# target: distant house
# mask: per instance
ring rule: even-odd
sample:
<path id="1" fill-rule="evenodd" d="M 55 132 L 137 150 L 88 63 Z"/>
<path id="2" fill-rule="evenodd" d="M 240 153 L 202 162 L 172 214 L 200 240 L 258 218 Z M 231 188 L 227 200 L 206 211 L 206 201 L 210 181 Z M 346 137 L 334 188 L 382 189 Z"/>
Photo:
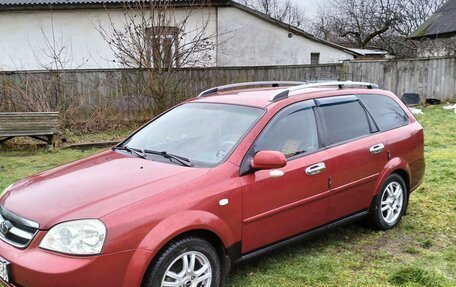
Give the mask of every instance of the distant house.
<path id="1" fill-rule="evenodd" d="M 422 44 L 419 51 L 419 55 L 424 57 L 435 56 L 439 56 L 456 55 L 456 0 L 449 0 L 426 21 L 413 32 L 409 37 L 410 38 L 416 40 L 420 40 Z"/>
<path id="2" fill-rule="evenodd" d="M 95 69 L 123 67 L 115 59 L 115 54 L 100 34 L 98 25 L 123 25 L 120 21 L 124 12 L 123 8 L 125 3 L 134 3 L 139 0 L 0 0 L 0 70 L 31 70 L 42 69 L 53 56 L 49 48 L 59 51 L 61 57 L 65 59 L 64 66 L 69 69 L 78 68 Z M 359 55 L 357 52 L 315 37 L 302 30 L 276 20 L 264 14 L 233 1 L 223 0 L 211 0 L 207 5 L 192 13 L 185 31 L 174 31 L 172 37 L 179 37 L 197 29 L 201 17 L 209 17 L 208 34 L 213 34 L 216 48 L 210 51 L 200 51 L 208 54 L 207 61 L 201 66 L 210 67 L 289 65 L 335 63 L 352 59 Z M 171 2 L 175 4 L 176 13 L 181 9 L 186 9 L 186 3 L 195 1 L 176 0 Z"/>

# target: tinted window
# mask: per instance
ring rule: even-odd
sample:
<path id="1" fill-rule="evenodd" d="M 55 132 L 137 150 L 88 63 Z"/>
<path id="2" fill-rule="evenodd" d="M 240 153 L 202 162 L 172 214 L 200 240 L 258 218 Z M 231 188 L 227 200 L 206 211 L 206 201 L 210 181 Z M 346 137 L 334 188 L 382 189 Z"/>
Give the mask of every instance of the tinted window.
<path id="1" fill-rule="evenodd" d="M 282 152 L 287 158 L 296 155 L 316 150 L 319 148 L 316 124 L 313 109 L 307 104 L 303 106 L 297 104 L 279 113 L 273 121 L 269 125 L 259 139 L 256 145 L 256 151 L 263 150 L 272 150 Z"/>
<path id="2" fill-rule="evenodd" d="M 376 95 L 363 95 L 358 97 L 370 112 L 377 124 L 380 130 L 383 131 L 392 129 L 407 125 L 409 121 L 408 117 L 403 109 L 392 99 L 386 96 Z"/>
<path id="3" fill-rule="evenodd" d="M 319 107 L 326 130 L 326 135 L 327 145 L 343 142 L 351 139 L 366 135 L 371 133 L 367 115 L 364 109 L 358 101 L 348 102 L 328 105 Z"/>

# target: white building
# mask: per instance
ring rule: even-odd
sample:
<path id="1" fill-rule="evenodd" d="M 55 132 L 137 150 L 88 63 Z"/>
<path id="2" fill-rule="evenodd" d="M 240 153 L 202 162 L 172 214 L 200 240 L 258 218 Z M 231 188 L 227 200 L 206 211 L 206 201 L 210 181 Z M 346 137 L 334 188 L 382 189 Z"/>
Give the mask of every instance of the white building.
<path id="1" fill-rule="evenodd" d="M 137 0 L 11 0 L 0 0 L 0 70 L 37 70 L 54 67 L 55 61 L 59 62 L 58 68 L 72 69 L 79 68 L 89 69 L 118 68 L 123 66 L 116 58 L 115 52 L 101 35 L 100 28 L 108 30 L 113 27 L 119 30 L 125 26 L 125 3 L 137 3 Z M 225 0 L 212 0 L 209 4 L 199 7 L 197 11 L 192 11 L 185 27 L 186 31 L 178 31 L 181 46 L 194 33 L 204 25 L 205 32 L 211 39 L 214 48 L 200 52 L 205 60 L 198 65 L 211 67 L 291 65 L 336 63 L 354 58 L 358 53 L 335 44 L 316 38 L 301 30 L 271 18 L 236 2 Z M 188 5 L 185 0 L 173 0 L 173 17 L 182 19 L 188 16 Z"/>

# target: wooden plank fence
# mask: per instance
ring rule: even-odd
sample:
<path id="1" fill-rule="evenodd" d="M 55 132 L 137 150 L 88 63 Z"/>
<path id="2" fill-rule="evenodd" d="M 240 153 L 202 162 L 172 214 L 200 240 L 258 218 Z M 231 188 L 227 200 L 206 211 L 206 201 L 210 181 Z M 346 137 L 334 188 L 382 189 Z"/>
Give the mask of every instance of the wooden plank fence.
<path id="1" fill-rule="evenodd" d="M 349 79 L 357 81 L 364 81 L 376 83 L 383 89 L 390 90 L 399 96 L 405 93 L 418 93 L 423 101 L 427 98 L 434 98 L 446 101 L 456 101 L 456 57 L 443 57 L 441 58 L 398 60 L 366 61 L 352 61 L 344 64 L 344 69 Z"/>
<path id="2" fill-rule="evenodd" d="M 69 114 L 70 117 L 77 117 L 79 121 L 86 121 L 95 113 L 106 113 L 107 119 L 132 121 L 150 118 L 152 113 L 153 99 L 143 96 L 144 88 L 141 84 L 143 71 L 132 69 L 113 69 L 111 70 L 89 70 L 41 71 L 0 72 L 0 112 L 23 111 L 52 111 L 59 110 L 63 116 Z M 332 64 L 328 65 L 315 65 L 293 66 L 217 68 L 183 69 L 177 71 L 176 79 L 186 79 L 183 85 L 184 97 L 189 98 L 198 95 L 201 91 L 214 86 L 236 82 L 270 80 L 279 80 L 312 81 L 338 79 L 344 79 L 344 75 L 341 64 Z"/>
<path id="3" fill-rule="evenodd" d="M 82 121 L 89 120 L 94 113 L 105 114 L 111 119 L 115 117 L 129 121 L 150 118 L 153 104 L 152 99 L 143 96 L 141 82 L 141 70 L 129 69 L 113 69 L 111 70 L 67 70 L 55 72 L 41 71 L 0 72 L 0 112 L 24 112 L 59 111 L 64 115 Z M 304 81 L 345 80 L 364 81 L 376 83 L 381 87 L 392 91 L 400 96 L 406 92 L 420 94 L 423 100 L 427 98 L 456 101 L 456 57 L 404 60 L 351 61 L 337 64 L 258 67 L 241 67 L 182 69 L 178 71 L 177 78 L 186 80 L 183 89 L 187 98 L 195 96 L 201 91 L 213 86 L 236 82 L 249 81 L 276 80 Z M 29 97 L 33 95 L 32 99 L 20 101 L 20 97 Z M 74 111 L 68 114 L 68 110 Z"/>

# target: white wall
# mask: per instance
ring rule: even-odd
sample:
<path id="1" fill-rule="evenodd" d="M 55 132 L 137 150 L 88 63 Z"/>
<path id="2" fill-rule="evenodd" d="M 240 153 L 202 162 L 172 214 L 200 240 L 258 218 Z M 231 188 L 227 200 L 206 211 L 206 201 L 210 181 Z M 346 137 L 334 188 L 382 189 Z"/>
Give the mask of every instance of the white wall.
<path id="1" fill-rule="evenodd" d="M 353 56 L 338 49 L 295 35 L 291 38 L 288 37 L 289 32 L 284 29 L 241 10 L 236 8 L 219 8 L 218 19 L 221 43 L 218 55 L 217 66 L 253 66 L 276 65 L 287 65 L 310 64 L 310 53 L 320 53 L 320 63 L 337 63 L 344 60 L 353 59 Z"/>
<path id="2" fill-rule="evenodd" d="M 7 11 L 0 12 L 0 70 L 38 70 L 50 67 L 53 61 L 52 57 L 53 51 L 58 51 L 62 60 L 64 68 L 70 69 L 79 68 L 92 69 L 121 67 L 116 61 L 114 53 L 98 31 L 100 25 L 108 30 L 113 26 L 122 28 L 126 22 L 123 10 L 100 10 L 66 10 L 17 12 Z M 192 37 L 191 32 L 207 23 L 207 34 L 212 35 L 215 42 L 216 26 L 215 9 L 205 9 L 197 12 L 192 12 L 187 25 L 188 34 L 182 43 Z M 210 59 L 208 65 L 215 66 L 215 51 L 206 51 Z M 187 15 L 185 11 L 181 10 L 174 15 L 178 20 Z M 114 24 L 110 25 L 110 18 Z"/>
<path id="3" fill-rule="evenodd" d="M 120 67 L 112 50 L 97 30 L 101 26 L 110 29 L 110 18 L 116 27 L 123 28 L 125 21 L 123 10 L 90 10 L 79 10 L 29 11 L 0 11 L 0 70 L 39 70 L 53 67 L 53 52 L 58 52 L 63 67 L 67 69 L 83 68 L 88 69 L 111 68 Z M 217 53 L 213 50 L 204 52 L 204 57 L 208 59 L 202 66 L 249 66 L 310 64 L 310 53 L 315 52 L 320 53 L 320 63 L 334 63 L 353 58 L 350 54 L 323 44 L 311 41 L 303 37 L 295 35 L 288 39 L 288 31 L 243 11 L 237 8 L 222 7 L 218 9 L 218 14 L 214 9 L 202 9 L 193 13 L 188 22 L 188 34 L 183 42 L 191 38 L 191 32 L 205 24 L 208 18 L 207 35 L 215 35 L 218 27 L 219 31 L 219 45 Z M 185 10 L 178 9 L 176 18 L 179 19 L 186 16 Z"/>
<path id="4" fill-rule="evenodd" d="M 419 43 L 418 50 L 418 56 L 427 58 L 430 57 L 437 57 L 456 56 L 456 36 L 447 38 L 429 39 L 421 39 Z"/>
<path id="5" fill-rule="evenodd" d="M 0 51 L 0 70 L 44 69 L 43 66 L 49 66 L 52 61 L 52 50 L 61 50 L 60 57 L 67 68 L 75 68 L 79 66 L 83 68 L 91 68 L 112 67 L 117 66 L 111 61 L 115 59 L 112 52 L 95 28 L 100 23 L 108 23 L 103 11 L 60 11 L 0 12 Z"/>

